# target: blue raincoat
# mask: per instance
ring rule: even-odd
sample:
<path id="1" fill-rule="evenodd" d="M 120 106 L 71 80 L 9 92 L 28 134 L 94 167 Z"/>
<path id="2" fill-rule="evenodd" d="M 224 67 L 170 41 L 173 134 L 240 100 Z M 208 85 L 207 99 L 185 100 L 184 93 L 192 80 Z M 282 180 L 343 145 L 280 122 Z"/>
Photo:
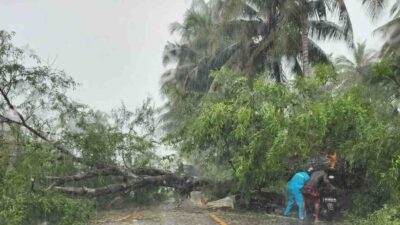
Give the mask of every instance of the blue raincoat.
<path id="1" fill-rule="evenodd" d="M 288 184 L 288 204 L 285 210 L 284 214 L 286 217 L 289 213 L 295 202 L 297 204 L 298 210 L 298 215 L 300 220 L 303 216 L 302 217 L 303 198 L 301 190 L 306 182 L 310 179 L 310 177 L 307 172 L 298 172 L 291 178 Z"/>

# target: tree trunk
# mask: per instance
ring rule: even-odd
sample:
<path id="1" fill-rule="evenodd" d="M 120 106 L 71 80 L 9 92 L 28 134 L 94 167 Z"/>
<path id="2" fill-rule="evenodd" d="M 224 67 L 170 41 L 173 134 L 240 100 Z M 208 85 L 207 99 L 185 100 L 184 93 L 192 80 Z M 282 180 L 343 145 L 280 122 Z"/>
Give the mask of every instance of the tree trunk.
<path id="1" fill-rule="evenodd" d="M 109 166 L 109 167 L 82 172 L 75 175 L 60 177 L 54 177 L 50 176 L 46 177 L 46 180 L 53 183 L 46 190 L 54 189 L 62 192 L 70 196 L 91 198 L 125 191 L 129 189 L 158 186 L 171 187 L 182 193 L 189 193 L 199 187 L 207 184 L 208 181 L 200 180 L 196 177 L 178 174 L 167 171 L 149 168 L 147 169 L 134 169 L 112 165 Z M 103 177 L 106 176 L 115 176 L 124 177 L 123 182 L 110 184 L 106 186 L 93 188 L 83 187 L 63 186 L 67 183 L 87 180 L 96 177 Z"/>
<path id="2" fill-rule="evenodd" d="M 276 83 L 281 83 L 283 82 L 280 69 L 280 66 L 278 62 L 274 62 L 272 68 L 273 66 L 273 75 L 275 79 Z"/>
<path id="3" fill-rule="evenodd" d="M 8 151 L 9 155 L 7 168 L 6 170 L 6 174 L 8 174 L 14 169 L 17 162 L 20 151 L 19 144 L 18 145 L 19 139 L 19 127 L 13 127 L 13 125 L 6 125 L 6 127 L 2 126 L 2 131 L 4 135 L 4 140 L 8 143 L 9 143 Z"/>
<path id="4" fill-rule="evenodd" d="M 312 77 L 309 59 L 309 50 L 308 31 L 308 27 L 305 27 L 301 34 L 302 40 L 302 52 L 303 70 L 303 75 L 306 77 Z"/>

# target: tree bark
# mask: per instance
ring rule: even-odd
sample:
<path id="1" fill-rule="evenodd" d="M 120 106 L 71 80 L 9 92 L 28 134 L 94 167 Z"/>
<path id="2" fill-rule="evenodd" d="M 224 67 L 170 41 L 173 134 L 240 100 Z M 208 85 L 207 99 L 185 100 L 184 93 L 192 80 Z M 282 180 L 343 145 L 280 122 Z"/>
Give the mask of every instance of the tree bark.
<path id="1" fill-rule="evenodd" d="M 5 145 L 3 150 L 8 153 L 7 164 L 7 168 L 5 172 L 5 174 L 9 174 L 14 169 L 20 154 L 19 139 L 19 127 L 11 124 L 3 123 L 5 122 L 0 122 L 0 133 L 1 137 L 0 138 Z"/>
<path id="2" fill-rule="evenodd" d="M 302 42 L 302 52 L 303 70 L 303 75 L 306 77 L 311 77 L 311 71 L 309 59 L 309 50 L 308 31 L 308 27 L 305 27 L 302 32 L 301 34 Z"/>
<path id="3" fill-rule="evenodd" d="M 121 183 L 111 184 L 103 187 L 93 188 L 84 187 L 58 186 L 68 182 L 75 181 L 79 181 L 99 176 L 118 175 L 122 175 L 118 169 L 114 168 L 107 168 L 99 170 L 71 176 L 61 177 L 47 177 L 48 180 L 51 180 L 55 182 L 47 189 L 54 189 L 73 197 L 77 197 L 92 198 L 125 191 L 129 189 L 133 189 L 147 187 L 161 186 L 174 188 L 181 192 L 188 193 L 198 187 L 205 184 L 205 182 L 190 176 L 181 176 L 170 172 L 166 172 L 162 175 L 149 176 L 147 175 L 138 176 Z M 141 170 L 142 173 L 146 171 L 150 173 L 155 172 L 151 169 L 149 170 Z"/>
<path id="4" fill-rule="evenodd" d="M 9 149 L 10 153 L 9 151 L 8 167 L 7 165 L 6 175 L 7 174 L 15 168 L 16 162 L 17 162 L 20 150 L 18 144 L 12 144 Z"/>
<path id="5" fill-rule="evenodd" d="M 273 72 L 276 83 L 281 83 L 283 82 L 281 73 L 280 66 L 278 62 L 274 62 L 272 68 L 273 66 Z"/>

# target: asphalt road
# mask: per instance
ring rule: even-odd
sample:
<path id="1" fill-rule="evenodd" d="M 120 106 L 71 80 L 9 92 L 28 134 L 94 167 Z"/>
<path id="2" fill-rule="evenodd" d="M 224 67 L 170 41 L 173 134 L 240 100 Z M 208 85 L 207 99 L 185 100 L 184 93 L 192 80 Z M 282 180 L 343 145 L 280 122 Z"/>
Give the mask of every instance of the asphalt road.
<path id="1" fill-rule="evenodd" d="M 164 205 L 143 209 L 135 209 L 103 212 L 99 213 L 95 222 L 96 225 L 298 225 L 315 224 L 310 221 L 300 221 L 295 218 L 286 217 L 261 213 L 254 213 L 230 211 L 212 211 L 204 209 L 201 209 L 189 203 L 185 203 L 182 207 L 177 208 Z M 322 221 L 319 225 L 326 225 Z"/>

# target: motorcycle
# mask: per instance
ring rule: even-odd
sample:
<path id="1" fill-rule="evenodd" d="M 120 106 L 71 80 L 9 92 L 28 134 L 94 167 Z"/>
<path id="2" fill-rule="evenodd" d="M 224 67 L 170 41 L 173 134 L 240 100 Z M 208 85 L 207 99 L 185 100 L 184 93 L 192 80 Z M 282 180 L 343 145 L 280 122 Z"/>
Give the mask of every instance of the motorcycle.
<path id="1" fill-rule="evenodd" d="M 319 215 L 320 219 L 328 221 L 331 221 L 336 217 L 339 210 L 339 206 L 338 195 L 336 190 L 329 189 L 328 187 L 323 187 L 319 192 L 320 206 Z M 329 172 L 328 173 L 328 178 L 331 184 L 335 184 L 335 175 L 333 171 Z M 312 214 L 314 213 L 314 208 L 312 204 L 313 203 L 308 202 L 307 204 L 306 202 L 306 210 Z"/>
<path id="2" fill-rule="evenodd" d="M 330 189 L 326 188 L 323 188 L 320 192 L 320 217 L 325 220 L 330 221 L 337 215 L 339 208 L 337 191 L 335 190 Z M 329 181 L 333 184 L 335 184 L 335 175 L 332 171 L 331 173 L 328 173 L 328 177 Z"/>

